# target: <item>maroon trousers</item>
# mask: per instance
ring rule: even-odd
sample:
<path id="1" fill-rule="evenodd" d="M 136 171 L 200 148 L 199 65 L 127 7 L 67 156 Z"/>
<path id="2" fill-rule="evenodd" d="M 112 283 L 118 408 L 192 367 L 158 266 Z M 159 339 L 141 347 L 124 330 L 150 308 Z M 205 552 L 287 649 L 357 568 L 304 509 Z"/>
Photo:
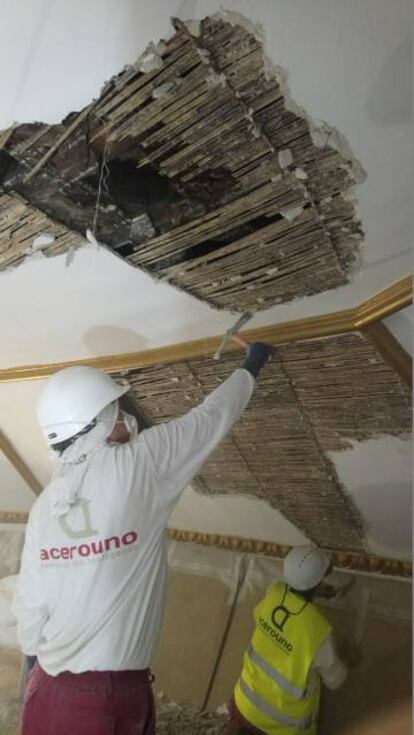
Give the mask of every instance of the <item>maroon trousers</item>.
<path id="1" fill-rule="evenodd" d="M 245 720 L 237 708 L 233 697 L 229 702 L 228 709 L 229 714 L 228 731 L 229 735 L 265 735 L 262 731 L 256 728 Z"/>
<path id="2" fill-rule="evenodd" d="M 112 672 L 87 672 L 79 674 L 62 673 L 55 677 L 48 676 L 38 664 L 30 672 L 24 698 L 21 728 L 21 735 L 155 735 L 155 710 L 151 684 L 152 678 L 149 670 Z"/>

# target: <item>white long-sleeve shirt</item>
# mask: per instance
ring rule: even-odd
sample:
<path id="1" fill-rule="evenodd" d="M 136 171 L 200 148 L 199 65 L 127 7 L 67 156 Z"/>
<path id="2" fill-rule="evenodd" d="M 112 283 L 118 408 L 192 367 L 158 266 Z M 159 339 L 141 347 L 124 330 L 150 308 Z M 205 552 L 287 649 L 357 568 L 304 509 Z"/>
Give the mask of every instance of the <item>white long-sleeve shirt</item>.
<path id="1" fill-rule="evenodd" d="M 345 681 L 347 677 L 348 671 L 347 667 L 337 654 L 335 642 L 333 634 L 330 634 L 325 640 L 316 655 L 311 668 L 316 671 L 320 675 L 325 686 L 332 690 L 338 689 Z"/>
<path id="2" fill-rule="evenodd" d="M 226 435 L 249 401 L 255 381 L 248 371 L 239 368 L 199 406 L 180 418 L 144 431 L 130 443 L 105 446 L 93 455 L 79 490 L 77 502 L 65 516 L 52 517 L 47 489 L 43 492 L 34 505 L 29 518 L 20 574 L 13 606 L 17 620 L 20 645 L 25 655 L 37 655 L 42 668 L 52 676 L 67 671 L 144 669 L 149 666 L 154 648 L 158 641 L 164 606 L 166 571 L 165 529 L 170 515 L 182 492 L 214 449 Z"/>

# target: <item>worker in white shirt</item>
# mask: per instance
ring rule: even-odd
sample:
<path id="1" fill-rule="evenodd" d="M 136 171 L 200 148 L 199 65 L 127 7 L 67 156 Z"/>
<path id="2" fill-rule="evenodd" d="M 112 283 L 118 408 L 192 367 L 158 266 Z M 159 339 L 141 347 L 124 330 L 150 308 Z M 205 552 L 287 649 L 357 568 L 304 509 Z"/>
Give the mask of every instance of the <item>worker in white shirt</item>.
<path id="1" fill-rule="evenodd" d="M 340 688 L 347 676 L 347 668 L 337 655 L 331 626 L 312 601 L 321 588 L 322 582 L 331 570 L 330 560 L 327 555 L 314 546 L 300 546 L 292 549 L 285 558 L 283 569 L 284 581 L 271 585 L 265 597 L 254 610 L 255 629 L 250 643 L 244 655 L 242 673 L 236 685 L 230 707 L 230 723 L 229 730 L 232 735 L 316 735 L 321 681 L 330 689 Z"/>
<path id="2" fill-rule="evenodd" d="M 37 657 L 26 686 L 21 729 L 24 735 L 154 735 L 155 717 L 149 666 L 159 637 L 164 604 L 166 573 L 165 528 L 180 495 L 242 413 L 251 396 L 257 375 L 269 356 L 271 348 L 259 342 L 248 346 L 246 361 L 201 404 L 182 417 L 138 433 L 137 420 L 119 409 L 118 400 L 128 389 L 95 368 L 80 366 L 63 369 L 50 378 L 38 402 L 38 418 L 57 465 L 49 484 L 37 500 L 30 513 L 17 589 L 13 604 L 21 648 L 26 656 Z"/>

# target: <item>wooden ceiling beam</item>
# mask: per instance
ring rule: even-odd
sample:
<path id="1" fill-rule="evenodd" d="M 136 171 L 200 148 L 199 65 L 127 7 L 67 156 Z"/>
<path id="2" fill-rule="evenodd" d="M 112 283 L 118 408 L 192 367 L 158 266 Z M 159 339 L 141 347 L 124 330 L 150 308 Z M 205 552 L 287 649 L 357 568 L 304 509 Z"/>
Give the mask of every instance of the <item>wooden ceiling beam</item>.
<path id="1" fill-rule="evenodd" d="M 39 495 L 43 489 L 41 484 L 28 466 L 20 456 L 10 441 L 3 432 L 0 431 L 0 450 L 10 462 L 34 493 L 35 495 Z"/>
<path id="2" fill-rule="evenodd" d="M 412 386 L 412 358 L 393 335 L 389 329 L 381 321 L 368 324 L 361 331 L 371 342 L 384 359 L 395 371 L 408 386 L 411 390 Z"/>

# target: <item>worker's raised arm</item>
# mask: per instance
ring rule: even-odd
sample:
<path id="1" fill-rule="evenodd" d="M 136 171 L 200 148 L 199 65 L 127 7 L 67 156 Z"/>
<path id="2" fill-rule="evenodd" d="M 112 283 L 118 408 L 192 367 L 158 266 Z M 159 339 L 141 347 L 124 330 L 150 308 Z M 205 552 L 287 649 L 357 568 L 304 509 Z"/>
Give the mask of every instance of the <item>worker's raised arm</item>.
<path id="1" fill-rule="evenodd" d="M 270 347 L 260 342 L 249 346 L 246 359 L 241 368 L 236 370 L 198 406 L 180 418 L 145 431 L 142 438 L 146 445 L 157 475 L 160 499 L 167 512 L 171 512 L 180 494 L 191 481 L 208 457 L 227 434 L 240 416 L 248 403 L 252 393 L 258 373 L 269 357 Z"/>
<path id="2" fill-rule="evenodd" d="M 21 649 L 26 656 L 36 656 L 43 628 L 48 618 L 47 608 L 44 602 L 42 594 L 43 586 L 41 576 L 41 566 L 38 545 L 36 541 L 34 514 L 33 509 L 26 530 L 25 541 L 17 587 L 13 602 L 12 608 L 17 620 L 17 634 Z"/>

